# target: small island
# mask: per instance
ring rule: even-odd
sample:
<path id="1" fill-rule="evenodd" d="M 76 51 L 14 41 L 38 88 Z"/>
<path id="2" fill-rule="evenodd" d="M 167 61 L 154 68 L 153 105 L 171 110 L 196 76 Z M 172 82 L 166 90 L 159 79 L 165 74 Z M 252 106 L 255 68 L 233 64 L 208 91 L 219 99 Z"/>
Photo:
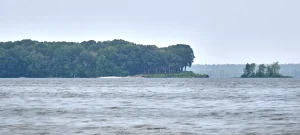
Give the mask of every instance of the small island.
<path id="1" fill-rule="evenodd" d="M 241 76 L 241 78 L 293 78 L 289 76 L 285 76 L 279 73 L 280 67 L 279 62 L 274 62 L 273 64 L 269 65 L 261 64 L 258 66 L 258 70 L 256 72 L 256 64 L 254 63 L 251 64 L 247 63 L 245 69 L 244 67 L 244 72 Z"/>

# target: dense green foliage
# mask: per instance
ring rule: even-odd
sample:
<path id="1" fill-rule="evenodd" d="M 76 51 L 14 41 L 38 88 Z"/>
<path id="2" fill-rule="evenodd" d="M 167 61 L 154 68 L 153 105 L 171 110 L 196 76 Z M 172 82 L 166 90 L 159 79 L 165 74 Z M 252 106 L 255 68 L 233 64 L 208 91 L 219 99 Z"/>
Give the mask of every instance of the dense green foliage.
<path id="1" fill-rule="evenodd" d="M 278 62 L 276 62 L 270 65 L 265 66 L 264 64 L 259 65 L 259 69 L 255 72 L 256 65 L 255 63 L 249 64 L 247 63 L 244 69 L 244 74 L 241 75 L 242 78 L 283 78 L 284 76 L 279 73 L 280 67 Z"/>
<path id="2" fill-rule="evenodd" d="M 187 68 L 188 71 L 192 71 L 196 73 L 204 74 L 208 74 L 210 78 L 232 78 L 239 77 L 244 73 L 243 70 L 244 69 L 246 65 L 244 64 L 217 64 L 207 65 L 193 64 L 191 68 Z M 294 78 L 300 78 L 300 64 L 280 64 L 280 69 L 279 73 L 285 76 L 291 76 Z M 256 65 L 256 69 L 259 69 L 259 65 Z"/>
<path id="3" fill-rule="evenodd" d="M 174 73 L 160 74 L 151 74 L 144 76 L 147 78 L 209 78 L 209 76 L 204 74 L 195 74 L 194 72 L 190 71 L 187 71 L 183 72 Z"/>
<path id="4" fill-rule="evenodd" d="M 124 76 L 140 74 L 174 73 L 183 71 L 188 66 L 189 68 L 192 64 L 194 59 L 194 54 L 192 48 L 188 45 L 181 44 L 160 48 L 154 45 L 140 45 L 130 42 L 122 40 L 118 40 L 98 42 L 92 40 L 79 43 L 73 42 L 40 42 L 31 40 L 24 40 L 12 42 L 0 42 L 0 77 L 88 77 L 111 76 Z"/>

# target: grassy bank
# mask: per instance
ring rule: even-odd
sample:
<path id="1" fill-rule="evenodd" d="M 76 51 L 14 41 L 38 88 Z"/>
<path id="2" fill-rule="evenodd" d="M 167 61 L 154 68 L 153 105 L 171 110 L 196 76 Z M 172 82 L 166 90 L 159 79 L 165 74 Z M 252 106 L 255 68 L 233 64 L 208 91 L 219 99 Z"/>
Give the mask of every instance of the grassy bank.
<path id="1" fill-rule="evenodd" d="M 163 74 L 154 74 L 144 75 L 145 78 L 209 78 L 209 76 L 204 74 L 197 74 L 191 71 L 186 71 L 184 72 L 171 73 Z"/>

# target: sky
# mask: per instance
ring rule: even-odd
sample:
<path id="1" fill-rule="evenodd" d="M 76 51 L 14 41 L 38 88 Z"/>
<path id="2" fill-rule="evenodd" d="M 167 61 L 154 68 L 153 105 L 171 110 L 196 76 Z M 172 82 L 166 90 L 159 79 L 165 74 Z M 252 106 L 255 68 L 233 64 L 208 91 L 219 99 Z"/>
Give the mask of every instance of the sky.
<path id="1" fill-rule="evenodd" d="M 194 64 L 243 64 L 248 62 L 263 63 L 269 64 L 278 60 L 281 64 L 288 63 L 300 63 L 300 20 L 299 16 L 300 10 L 300 0 L 0 0 L 0 41 L 12 41 L 26 39 L 31 39 L 41 41 L 74 41 L 79 42 L 87 40 L 103 41 L 117 39 L 122 39 L 140 44 L 155 45 L 162 47 L 177 44 L 188 44 L 193 48 L 195 56 Z"/>

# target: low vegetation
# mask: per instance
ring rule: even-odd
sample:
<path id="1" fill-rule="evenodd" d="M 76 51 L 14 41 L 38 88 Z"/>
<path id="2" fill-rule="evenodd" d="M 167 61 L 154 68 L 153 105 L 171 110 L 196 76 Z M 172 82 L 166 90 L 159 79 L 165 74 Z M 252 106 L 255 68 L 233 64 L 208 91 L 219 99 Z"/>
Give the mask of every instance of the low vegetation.
<path id="1" fill-rule="evenodd" d="M 186 71 L 184 72 L 173 73 L 159 74 L 153 74 L 145 75 L 146 78 L 209 78 L 209 76 L 204 74 L 197 74 L 191 71 Z"/>

